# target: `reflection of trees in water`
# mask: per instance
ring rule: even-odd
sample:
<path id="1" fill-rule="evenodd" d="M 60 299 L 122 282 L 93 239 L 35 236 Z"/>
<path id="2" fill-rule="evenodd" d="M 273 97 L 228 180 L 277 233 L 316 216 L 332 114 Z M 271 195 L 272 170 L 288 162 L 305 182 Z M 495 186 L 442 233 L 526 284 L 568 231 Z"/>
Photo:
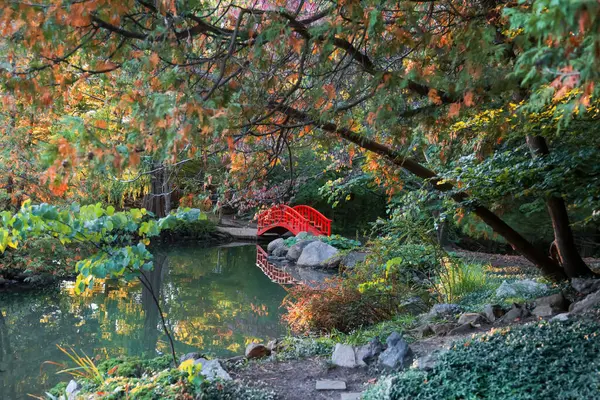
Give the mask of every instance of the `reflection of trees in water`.
<path id="1" fill-rule="evenodd" d="M 10 337 L 8 333 L 8 329 L 2 310 L 0 310 L 0 394 L 8 397 L 5 398 L 11 398 L 10 396 L 16 397 L 15 392 L 14 385 L 9 385 L 10 382 L 14 382 L 12 374 L 13 369 L 11 367 L 10 359 L 12 355 L 10 343 Z"/>
<path id="2" fill-rule="evenodd" d="M 8 371 L 0 373 L 0 399 L 26 399 L 26 393 L 40 394 L 65 376 L 55 376 L 56 368 L 48 365 L 42 367 L 43 377 L 39 376 L 40 366 L 45 361 L 66 362 L 65 356 L 56 348 L 56 344 L 70 346 L 91 356 L 120 355 L 155 355 L 157 350 L 167 351 L 156 307 L 149 292 L 138 283 L 126 285 L 115 282 L 105 286 L 99 285 L 90 296 L 83 297 L 74 294 L 67 284 L 66 288 L 22 293 L 0 293 L 0 306 L 5 316 L 0 318 L 0 368 Z M 264 338 L 284 333 L 279 322 L 279 305 L 286 292 L 282 288 L 270 282 L 255 265 L 255 253 L 253 247 L 216 249 L 182 248 L 155 255 L 155 269 L 146 275 L 159 296 L 172 332 L 176 334 L 178 353 L 199 349 L 223 355 L 242 351 L 245 341 L 254 337 Z"/>
<path id="3" fill-rule="evenodd" d="M 145 272 L 143 278 L 147 283 L 149 287 L 142 286 L 142 290 L 141 301 L 145 316 L 143 334 L 144 332 L 143 350 L 148 354 L 155 354 L 156 352 L 160 328 L 159 323 L 159 310 L 149 289 L 153 291 L 155 297 L 161 302 L 161 290 L 164 276 L 168 270 L 168 258 L 166 254 L 154 254 L 154 266 L 153 271 Z"/>

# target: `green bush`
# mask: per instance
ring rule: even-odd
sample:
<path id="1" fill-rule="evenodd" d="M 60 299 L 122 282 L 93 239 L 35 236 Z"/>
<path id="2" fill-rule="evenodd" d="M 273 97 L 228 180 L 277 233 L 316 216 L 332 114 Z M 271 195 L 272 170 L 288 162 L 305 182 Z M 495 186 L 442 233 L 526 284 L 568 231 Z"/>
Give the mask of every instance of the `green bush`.
<path id="1" fill-rule="evenodd" d="M 533 400 L 538 399 L 589 399 L 600 398 L 600 377 L 598 373 L 600 366 L 600 325 L 591 321 L 568 321 L 566 322 L 543 322 L 497 330 L 485 335 L 457 342 L 441 356 L 432 371 L 427 372 L 412 370 L 384 379 L 365 393 L 364 400 L 453 399 Z"/>
<path id="2" fill-rule="evenodd" d="M 357 248 L 361 246 L 361 242 L 357 241 L 358 240 L 349 239 L 340 235 L 335 234 L 330 236 L 319 236 L 318 239 L 323 242 L 328 244 L 340 250 L 351 250 Z"/>
<path id="3" fill-rule="evenodd" d="M 356 240 L 350 239 L 340 235 L 335 234 L 330 236 L 320 236 L 316 237 L 320 241 L 328 244 L 340 250 L 352 250 L 357 248 L 361 246 L 360 242 Z M 294 245 L 300 240 L 315 238 L 313 235 L 307 234 L 300 235 L 299 233 L 299 237 L 291 237 L 287 238 L 284 242 L 287 247 L 290 247 Z"/>

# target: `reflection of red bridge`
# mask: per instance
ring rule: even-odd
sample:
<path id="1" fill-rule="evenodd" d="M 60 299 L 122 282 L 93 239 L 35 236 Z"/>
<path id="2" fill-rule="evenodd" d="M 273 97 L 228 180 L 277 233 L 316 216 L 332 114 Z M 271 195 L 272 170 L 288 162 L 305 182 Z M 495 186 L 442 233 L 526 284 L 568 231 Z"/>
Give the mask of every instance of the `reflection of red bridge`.
<path id="1" fill-rule="evenodd" d="M 260 268 L 269 279 L 274 282 L 283 285 L 292 284 L 296 284 L 300 283 L 289 274 L 285 272 L 278 268 L 267 260 L 268 254 L 261 246 L 257 245 L 256 247 L 257 251 L 256 265 Z"/>
<path id="2" fill-rule="evenodd" d="M 277 205 L 260 213 L 258 217 L 258 236 L 268 232 L 279 233 L 291 232 L 295 235 L 301 232 L 307 232 L 317 236 L 322 235 L 330 236 L 331 232 L 331 221 L 318 211 L 311 207 L 302 205 L 292 207 L 285 205 Z"/>

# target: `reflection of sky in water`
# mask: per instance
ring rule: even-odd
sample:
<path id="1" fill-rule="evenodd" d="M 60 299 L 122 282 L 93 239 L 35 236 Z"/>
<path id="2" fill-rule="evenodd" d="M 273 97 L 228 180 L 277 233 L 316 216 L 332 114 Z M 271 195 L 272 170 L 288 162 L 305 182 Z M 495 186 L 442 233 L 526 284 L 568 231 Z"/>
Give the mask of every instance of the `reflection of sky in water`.
<path id="1" fill-rule="evenodd" d="M 150 292 L 136 281 L 126 285 L 115 282 L 98 283 L 91 292 L 81 296 L 74 295 L 73 282 L 63 282 L 59 288 L 21 293 L 0 293 L 0 372 L 0 399 L 25 399 L 27 393 L 40 394 L 61 379 L 55 375 L 56 367 L 41 364 L 45 361 L 64 362 L 66 357 L 56 348 L 56 344 L 69 346 L 101 359 L 107 356 L 126 355 L 155 356 L 169 351 L 166 338 L 160 329 L 160 320 Z M 155 270 L 147 275 L 154 289 L 159 288 L 163 310 L 175 340 L 178 353 L 200 350 L 220 356 L 242 354 L 246 344 L 254 340 L 279 336 L 285 332 L 279 321 L 281 301 L 285 295 L 284 289 L 273 283 L 256 266 L 256 246 L 235 247 L 206 249 L 186 247 L 167 250 L 155 256 Z"/>

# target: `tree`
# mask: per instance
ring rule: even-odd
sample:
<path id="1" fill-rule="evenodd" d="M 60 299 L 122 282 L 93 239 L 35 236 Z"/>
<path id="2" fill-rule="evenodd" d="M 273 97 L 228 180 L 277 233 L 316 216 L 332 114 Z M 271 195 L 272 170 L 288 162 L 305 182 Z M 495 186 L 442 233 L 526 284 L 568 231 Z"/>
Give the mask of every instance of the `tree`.
<path id="1" fill-rule="evenodd" d="M 184 150 L 187 156 L 228 149 L 231 175 L 247 179 L 277 160 L 288 144 L 304 133 L 314 139 L 339 138 L 387 158 L 390 164 L 404 168 L 467 207 L 549 276 L 562 279 L 566 272 L 488 208 L 437 175 L 419 155 L 412 154 L 410 144 L 428 142 L 444 147 L 448 127 L 456 117 L 509 104 L 517 93 L 524 92 L 528 108 L 548 104 L 561 93 L 581 88 L 581 93 L 558 111 L 567 116 L 589 103 L 597 77 L 596 58 L 592 50 L 598 23 L 596 3 L 560 1 L 550 12 L 538 13 L 548 5 L 546 0 L 514 5 L 500 1 L 412 1 L 288 2 L 283 6 L 235 1 L 225 3 L 164 1 L 159 4 L 139 0 L 123 2 L 93 0 L 85 2 L 16 3 L 2 10 L 0 25 L 8 43 L 7 62 L 3 63 L 3 88 L 30 109 L 54 107 L 59 115 L 67 111 L 59 99 L 82 82 L 97 78 L 113 86 L 107 101 L 127 133 L 121 146 L 121 155 L 131 157 L 136 148 L 159 149 L 165 159 Z M 80 132 L 69 140 L 82 154 L 82 144 L 94 146 L 93 141 L 83 140 L 99 128 L 85 123 Z M 115 149 L 104 149 L 104 160 L 115 157 Z M 544 42 L 551 34 L 553 42 L 548 51 Z M 86 163 L 82 156 L 74 156 L 74 164 Z M 575 40 L 571 40 L 573 31 L 580 32 Z M 119 90 L 123 79 L 130 83 Z M 268 148 L 268 152 L 249 151 Z"/>

